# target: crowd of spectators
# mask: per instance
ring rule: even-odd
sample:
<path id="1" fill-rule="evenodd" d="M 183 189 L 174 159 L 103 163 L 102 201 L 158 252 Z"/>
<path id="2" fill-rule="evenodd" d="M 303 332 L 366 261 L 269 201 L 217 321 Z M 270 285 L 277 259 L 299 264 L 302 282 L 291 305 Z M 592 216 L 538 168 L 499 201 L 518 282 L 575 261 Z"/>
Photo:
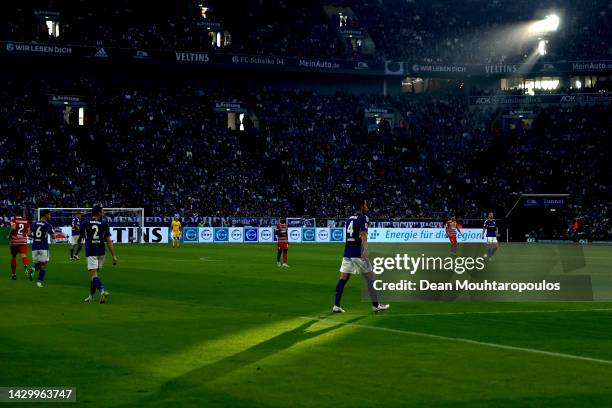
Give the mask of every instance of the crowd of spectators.
<path id="1" fill-rule="evenodd" d="M 70 85 L 91 102 L 90 122 L 84 127 L 63 123 L 62 108 L 48 104 L 48 94 L 60 90 L 47 82 L 4 82 L 0 88 L 0 97 L 4 102 L 0 108 L 0 211 L 7 216 L 12 205 L 83 207 L 98 201 L 113 207 L 145 207 L 148 214 L 169 215 L 177 212 L 207 216 L 276 216 L 282 214 L 323 218 L 344 218 L 349 198 L 360 191 L 372 199 L 372 217 L 386 218 L 441 217 L 453 213 L 463 218 L 481 217 L 489 208 L 503 214 L 521 193 L 571 193 L 571 217 L 580 217 L 595 236 L 612 236 L 610 219 L 612 190 L 610 166 L 604 165 L 612 153 L 609 141 L 612 113 L 610 106 L 537 108 L 531 128 L 505 129 L 499 124 L 500 110 L 468 109 L 465 95 L 406 95 L 394 98 L 375 95 L 321 94 L 312 91 L 208 86 L 165 87 L 153 84 L 108 84 L 84 80 Z M 248 108 L 243 130 L 229 130 L 227 112 L 217 113 L 212 107 L 217 100 L 239 101 Z M 364 107 L 388 106 L 402 118 L 392 126 L 383 120 L 376 130 L 368 132 L 364 124 Z"/>
<path id="2" fill-rule="evenodd" d="M 156 50 L 207 51 L 289 56 L 307 56 L 325 58 L 389 59 L 433 63 L 496 63 L 525 61 L 533 52 L 540 37 L 524 38 L 528 23 L 544 17 L 547 12 L 560 14 L 560 28 L 550 36 L 545 60 L 610 59 L 612 54 L 608 41 L 612 34 L 609 22 L 612 9 L 609 0 L 591 0 L 585 3 L 567 0 L 519 0 L 508 2 L 497 0 L 471 0 L 465 1 L 443 0 L 427 1 L 401 0 L 333 0 L 329 1 L 265 0 L 204 1 L 184 0 L 152 6 L 149 2 L 122 0 L 110 3 L 78 0 L 65 7 L 55 1 L 41 0 L 18 6 L 5 12 L 0 18 L 0 40 L 48 42 Z M 345 7 L 352 9 L 351 28 L 360 30 L 374 41 L 375 51 L 366 55 L 358 54 L 342 34 L 337 16 L 325 12 L 325 6 Z M 59 37 L 50 34 L 45 22 L 45 11 L 58 13 Z"/>

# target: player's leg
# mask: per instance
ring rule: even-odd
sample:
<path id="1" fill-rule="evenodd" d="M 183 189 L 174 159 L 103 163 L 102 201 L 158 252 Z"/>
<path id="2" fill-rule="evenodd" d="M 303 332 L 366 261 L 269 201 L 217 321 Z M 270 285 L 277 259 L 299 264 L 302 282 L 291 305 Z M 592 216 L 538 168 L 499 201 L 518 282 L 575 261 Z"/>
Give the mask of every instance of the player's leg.
<path id="1" fill-rule="evenodd" d="M 340 277 L 336 285 L 335 298 L 334 305 L 331 311 L 335 313 L 341 313 L 345 311 L 341 306 L 341 298 L 343 294 L 344 287 L 350 278 L 350 275 L 356 273 L 355 269 L 353 264 L 349 258 L 344 257 L 340 269 Z"/>
<path id="2" fill-rule="evenodd" d="M 456 256 L 457 254 L 457 240 L 456 236 L 452 236 L 450 237 L 451 247 L 451 255 Z"/>
<path id="3" fill-rule="evenodd" d="M 27 245 L 20 245 L 19 247 L 19 251 L 21 255 L 21 260 L 24 268 L 24 272 L 26 276 L 27 276 L 29 280 L 33 280 L 33 276 L 34 270 L 30 264 L 29 260 L 27 256 Z"/>
<path id="4" fill-rule="evenodd" d="M 41 262 L 39 262 L 35 265 L 38 265 L 38 273 L 37 286 L 39 287 L 43 287 L 43 283 L 47 270 L 46 268 L 48 263 L 48 255 L 43 253 L 42 255 L 41 253 Z M 43 251 L 47 253 L 49 252 L 47 251 Z"/>
<path id="5" fill-rule="evenodd" d="M 372 266 L 368 259 L 352 258 L 351 260 L 355 265 L 356 269 L 360 272 L 366 283 L 366 285 L 372 304 L 372 308 L 374 312 L 377 312 L 385 310 L 389 308 L 389 305 L 382 304 L 379 302 L 378 293 L 374 286 L 375 279 L 375 275 L 372 270 Z"/>
<path id="6" fill-rule="evenodd" d="M 74 256 L 77 240 L 76 236 L 71 236 L 70 241 L 70 260 L 74 260 Z"/>
<path id="7" fill-rule="evenodd" d="M 277 246 L 277 266 L 279 267 L 281 266 L 281 262 L 282 248 L 279 246 Z"/>
<path id="8" fill-rule="evenodd" d="M 91 284 L 90 285 L 90 292 L 89 297 L 84 300 L 89 303 L 93 300 L 93 296 L 97 289 L 100 293 L 100 303 L 106 303 L 110 294 L 105 290 L 105 289 L 103 284 L 98 275 L 99 270 L 102 268 L 104 261 L 104 256 L 91 256 L 87 258 L 88 266 L 88 270 L 90 277 Z"/>
<path id="9" fill-rule="evenodd" d="M 283 254 L 283 267 L 289 267 L 287 263 L 288 253 L 288 246 L 284 246 L 282 250 Z"/>
<path id="10" fill-rule="evenodd" d="M 79 260 L 79 254 L 83 246 L 82 241 L 80 238 L 80 236 L 77 236 L 76 239 L 76 243 L 77 247 L 74 257 L 77 260 Z"/>
<path id="11" fill-rule="evenodd" d="M 491 252 L 490 257 L 493 257 L 498 248 L 498 242 L 496 236 L 492 241 L 491 248 Z"/>
<path id="12" fill-rule="evenodd" d="M 32 262 L 34 270 L 34 272 L 40 275 L 41 261 L 41 251 L 39 250 L 33 250 L 32 253 Z"/>
<path id="13" fill-rule="evenodd" d="M 16 257 L 18 253 L 18 252 L 17 248 L 13 245 L 10 246 L 11 260 L 11 278 L 12 280 L 16 280 L 16 273 L 17 261 Z"/>
<path id="14" fill-rule="evenodd" d="M 346 284 L 350 278 L 350 273 L 341 273 L 338 281 L 336 285 L 334 305 L 331 312 L 338 313 L 342 313 L 346 311 L 341 307 L 341 300 L 344 288 Z"/>

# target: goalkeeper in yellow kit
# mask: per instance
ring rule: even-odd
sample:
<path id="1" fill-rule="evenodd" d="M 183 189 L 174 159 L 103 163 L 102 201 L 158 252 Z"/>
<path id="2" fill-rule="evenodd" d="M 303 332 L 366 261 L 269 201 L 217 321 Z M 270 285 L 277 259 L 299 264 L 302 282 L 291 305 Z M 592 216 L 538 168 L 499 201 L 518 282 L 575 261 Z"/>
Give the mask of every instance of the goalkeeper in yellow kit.
<path id="1" fill-rule="evenodd" d="M 181 229 L 181 222 L 179 221 L 179 217 L 180 216 L 176 215 L 171 223 L 172 235 L 171 234 L 172 243 L 172 247 L 175 248 L 179 248 L 180 246 L 180 242 L 182 234 Z"/>

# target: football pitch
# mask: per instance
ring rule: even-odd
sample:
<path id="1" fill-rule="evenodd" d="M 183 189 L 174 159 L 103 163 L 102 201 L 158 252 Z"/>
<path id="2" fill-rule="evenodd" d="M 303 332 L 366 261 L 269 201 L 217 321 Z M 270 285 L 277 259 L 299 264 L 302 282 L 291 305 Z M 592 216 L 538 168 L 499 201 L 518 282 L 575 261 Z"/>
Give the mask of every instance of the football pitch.
<path id="1" fill-rule="evenodd" d="M 53 245 L 45 288 L 38 288 L 20 273 L 17 281 L 10 281 L 8 249 L 1 251 L 0 264 L 5 272 L 0 281 L 0 386 L 31 387 L 76 386 L 77 406 L 106 407 L 192 406 L 197 407 L 421 407 L 612 406 L 612 302 L 533 302 L 529 303 L 437 302 L 393 303 L 389 311 L 373 315 L 369 304 L 361 301 L 360 281 L 353 278 L 346 287 L 342 303 L 348 312 L 339 316 L 330 314 L 343 246 L 334 244 L 294 244 L 289 250 L 289 268 L 277 268 L 275 246 L 260 244 L 228 244 L 184 245 L 178 250 L 166 245 L 117 245 L 119 265 L 113 268 L 109 262 L 100 275 L 111 295 L 109 305 L 80 303 L 90 287 L 84 261 L 69 262 L 67 245 Z M 502 245 L 495 263 L 512 267 L 518 256 L 537 264 L 547 245 L 516 245 Z M 585 264 L 604 274 L 612 265 L 612 246 L 585 246 Z M 418 245 L 407 246 L 414 252 L 419 252 Z"/>

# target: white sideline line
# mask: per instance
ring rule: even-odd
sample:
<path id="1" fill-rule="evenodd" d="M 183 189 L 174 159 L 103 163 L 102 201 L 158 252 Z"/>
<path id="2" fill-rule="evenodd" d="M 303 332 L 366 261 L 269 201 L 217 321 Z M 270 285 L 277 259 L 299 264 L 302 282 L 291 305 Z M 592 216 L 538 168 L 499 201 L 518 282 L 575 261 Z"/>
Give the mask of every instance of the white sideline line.
<path id="1" fill-rule="evenodd" d="M 393 314 L 386 315 L 386 317 L 390 317 L 435 316 L 469 315 L 490 314 L 504 314 L 527 313 L 552 313 L 575 312 L 611 312 L 612 308 L 597 308 L 595 309 L 571 309 L 537 310 L 517 310 L 495 311 L 477 311 L 455 312 L 424 313 Z"/>
<path id="2" fill-rule="evenodd" d="M 556 357 L 609 365 L 612 365 L 612 360 L 608 360 L 588 357 L 570 354 L 513 346 L 495 343 L 480 341 L 457 337 L 451 337 L 426 333 L 389 328 L 348 322 L 342 322 L 337 320 L 311 316 L 303 316 L 299 318 L 319 321 L 331 324 L 338 324 L 347 326 L 394 333 L 427 338 L 476 345 L 505 350 L 524 352 L 534 354 L 538 354 L 552 357 Z"/>

